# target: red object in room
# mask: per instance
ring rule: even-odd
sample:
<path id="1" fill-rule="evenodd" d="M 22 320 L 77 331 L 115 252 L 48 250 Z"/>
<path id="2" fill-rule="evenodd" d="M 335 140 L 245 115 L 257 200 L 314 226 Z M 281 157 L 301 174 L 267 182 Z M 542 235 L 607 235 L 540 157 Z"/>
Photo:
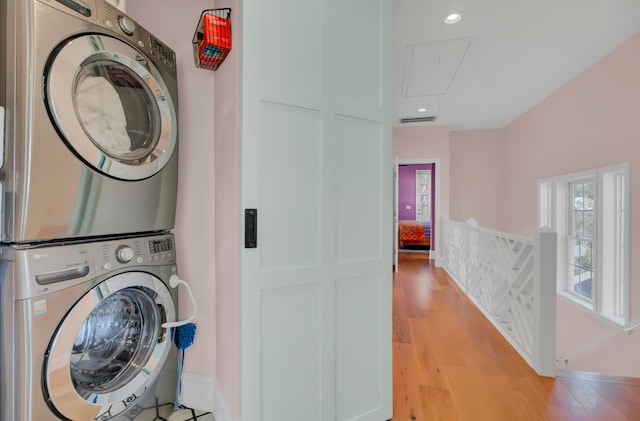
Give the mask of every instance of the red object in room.
<path id="1" fill-rule="evenodd" d="M 216 70 L 227 56 L 232 47 L 231 24 L 230 17 L 231 9 L 226 8 L 222 9 L 212 9 L 203 11 L 200 17 L 193 39 L 195 65 L 200 68 L 210 70 Z"/>
<path id="2" fill-rule="evenodd" d="M 400 250 L 405 244 L 419 243 L 424 244 L 429 240 L 425 236 L 425 228 L 423 223 L 418 221 L 412 220 L 400 220 L 398 227 L 398 246 Z"/>

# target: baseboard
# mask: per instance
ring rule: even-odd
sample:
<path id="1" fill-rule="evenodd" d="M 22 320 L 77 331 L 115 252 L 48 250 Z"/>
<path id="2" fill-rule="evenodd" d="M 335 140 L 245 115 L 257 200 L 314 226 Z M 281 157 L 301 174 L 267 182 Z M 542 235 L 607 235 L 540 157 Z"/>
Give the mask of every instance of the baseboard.
<path id="1" fill-rule="evenodd" d="M 234 421 L 231 416 L 217 381 L 214 377 L 187 372 L 183 372 L 182 377 L 182 385 L 180 399 L 180 404 L 193 408 L 211 412 L 213 413 L 217 421 Z"/>
<path id="2" fill-rule="evenodd" d="M 435 267 L 439 268 L 443 268 L 443 266 L 442 259 L 437 256 L 435 251 L 431 257 L 434 261 L 434 263 Z"/>
<path id="3" fill-rule="evenodd" d="M 187 372 L 183 372 L 180 399 L 180 404 L 193 408 L 213 412 L 214 410 L 214 400 L 216 385 L 215 377 L 206 376 L 194 373 Z"/>
<path id="4" fill-rule="evenodd" d="M 213 411 L 216 421 L 239 421 L 239 419 L 232 419 L 230 413 L 223 395 L 220 389 L 219 382 L 218 384 L 217 379 L 214 384 L 214 402 L 215 410 Z"/>
<path id="5" fill-rule="evenodd" d="M 568 369 L 557 369 L 556 372 L 558 377 L 564 377 L 597 382 L 602 383 L 611 383 L 635 386 L 640 386 L 640 378 L 606 374 Z"/>

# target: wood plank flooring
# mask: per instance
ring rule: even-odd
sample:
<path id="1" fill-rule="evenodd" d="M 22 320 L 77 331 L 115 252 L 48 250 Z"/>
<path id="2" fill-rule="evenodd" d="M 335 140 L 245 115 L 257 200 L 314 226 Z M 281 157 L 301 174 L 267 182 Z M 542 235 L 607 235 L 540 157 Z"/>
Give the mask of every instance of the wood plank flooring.
<path id="1" fill-rule="evenodd" d="M 640 421 L 640 379 L 613 379 L 600 376 L 562 371 L 555 379 L 538 376 L 454 284 L 442 269 L 435 268 L 425 255 L 414 253 L 400 253 L 399 273 L 393 276 L 393 345 L 394 421 L 520 421 L 550 420 L 555 421 Z"/>

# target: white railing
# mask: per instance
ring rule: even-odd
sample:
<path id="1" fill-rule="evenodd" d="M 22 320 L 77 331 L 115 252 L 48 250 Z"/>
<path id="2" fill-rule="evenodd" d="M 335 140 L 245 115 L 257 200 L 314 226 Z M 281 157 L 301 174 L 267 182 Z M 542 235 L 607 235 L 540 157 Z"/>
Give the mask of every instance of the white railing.
<path id="1" fill-rule="evenodd" d="M 555 376 L 556 288 L 556 234 L 546 229 L 538 231 L 534 240 L 478 227 L 474 220 L 464 223 L 445 220 L 443 224 L 443 266 L 450 276 L 538 374 L 546 376 Z"/>

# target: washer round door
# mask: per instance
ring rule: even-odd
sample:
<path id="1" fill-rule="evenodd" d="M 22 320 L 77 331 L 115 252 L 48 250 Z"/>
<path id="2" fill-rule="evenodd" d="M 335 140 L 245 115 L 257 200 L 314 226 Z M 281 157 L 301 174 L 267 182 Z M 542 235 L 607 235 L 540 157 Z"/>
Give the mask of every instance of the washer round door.
<path id="1" fill-rule="evenodd" d="M 161 170 L 170 158 L 177 142 L 177 116 L 172 97 L 160 73 L 151 60 L 130 45 L 110 36 L 99 34 L 86 34 L 68 40 L 58 46 L 49 59 L 45 68 L 44 83 L 45 104 L 51 119 L 67 146 L 88 165 L 105 175 L 124 180 L 141 180 L 152 176 Z"/>
<path id="2" fill-rule="evenodd" d="M 172 345 L 166 330 L 162 328 L 162 322 L 175 320 L 175 307 L 169 290 L 161 280 L 147 272 L 125 272 L 108 279 L 91 289 L 73 306 L 59 325 L 50 343 L 43 366 L 44 393 L 50 406 L 61 416 L 75 421 L 96 420 L 107 420 L 120 414 L 134 404 L 154 382 L 162 369 Z"/>

